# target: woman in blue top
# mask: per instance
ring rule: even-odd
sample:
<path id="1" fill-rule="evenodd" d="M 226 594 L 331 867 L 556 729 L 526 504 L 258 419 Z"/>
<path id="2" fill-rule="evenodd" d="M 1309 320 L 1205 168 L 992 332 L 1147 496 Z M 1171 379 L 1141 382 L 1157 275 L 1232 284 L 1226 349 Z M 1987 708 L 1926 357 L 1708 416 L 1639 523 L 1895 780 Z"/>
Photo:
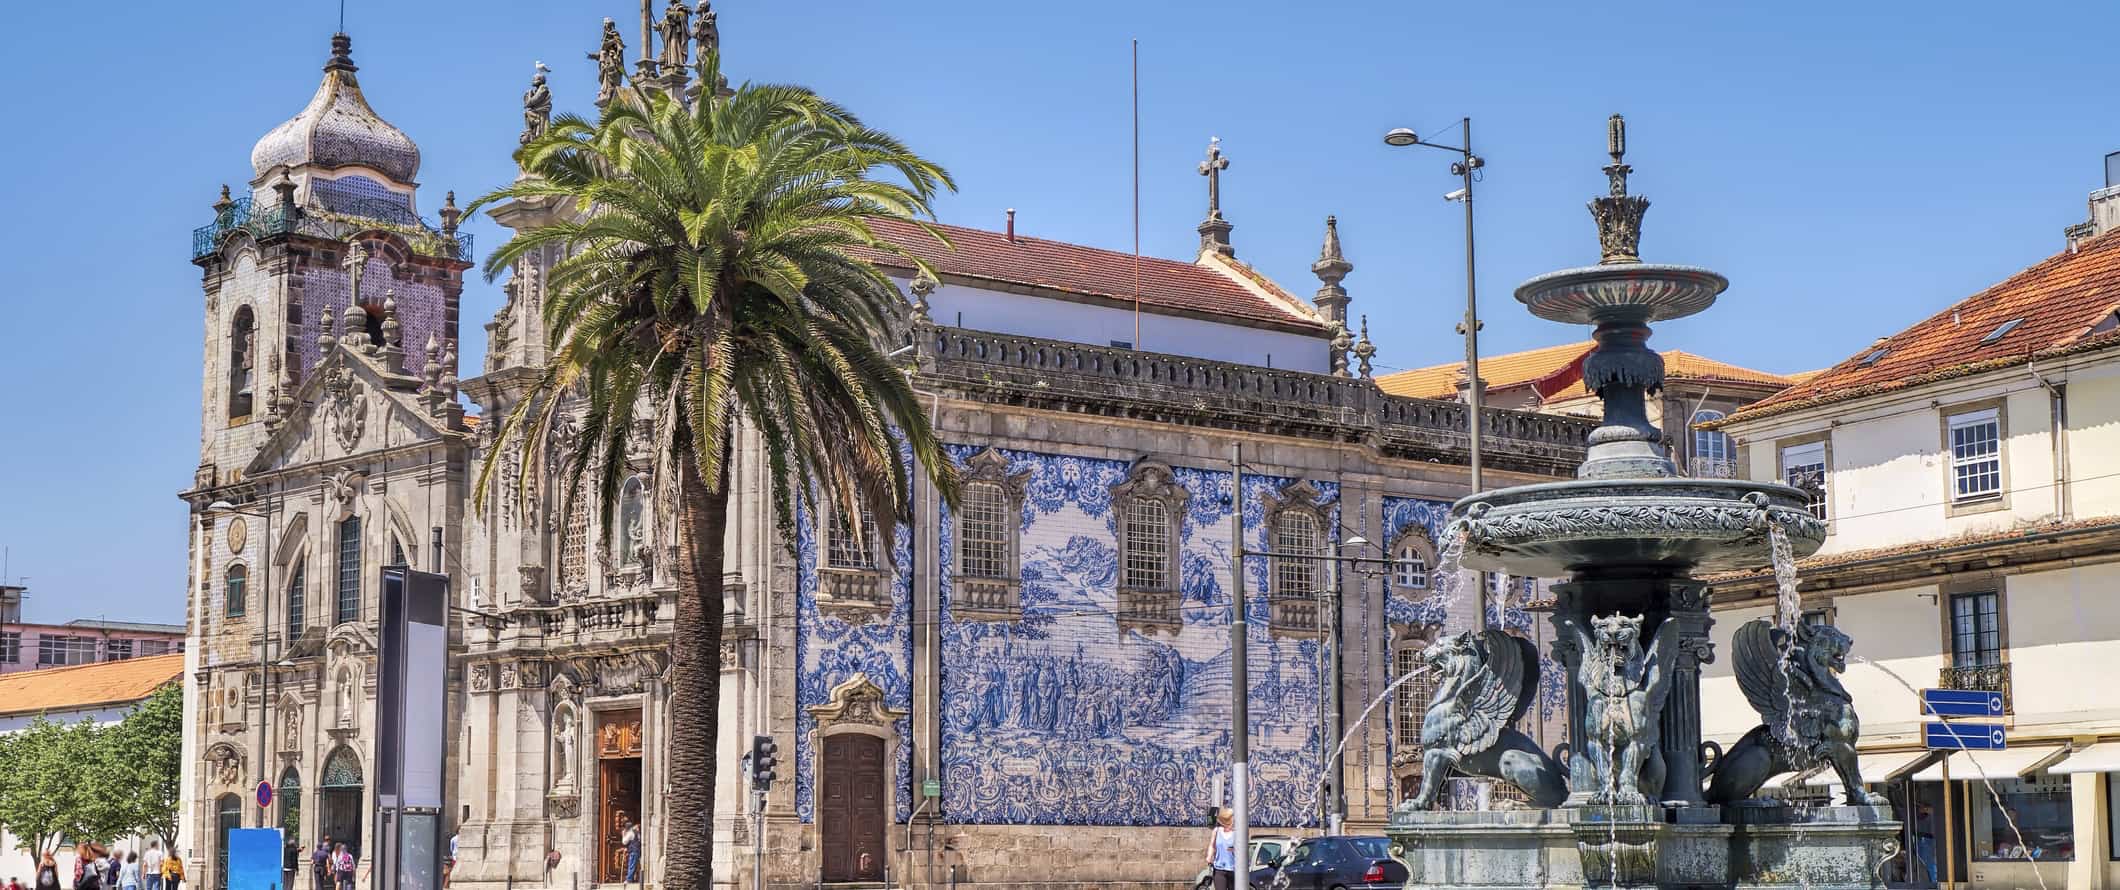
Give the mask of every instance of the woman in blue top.
<path id="1" fill-rule="evenodd" d="M 1224 808 L 1217 810 L 1215 827 L 1212 834 L 1210 863 L 1214 890 L 1234 890 L 1235 870 L 1237 866 L 1236 841 L 1233 825 L 1233 815 L 1231 809 Z"/>

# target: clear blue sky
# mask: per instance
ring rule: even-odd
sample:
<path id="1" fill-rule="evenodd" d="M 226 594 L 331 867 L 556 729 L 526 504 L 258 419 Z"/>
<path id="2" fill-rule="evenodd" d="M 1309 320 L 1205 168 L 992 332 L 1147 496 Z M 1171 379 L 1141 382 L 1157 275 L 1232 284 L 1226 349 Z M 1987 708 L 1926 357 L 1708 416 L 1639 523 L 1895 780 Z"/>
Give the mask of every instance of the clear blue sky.
<path id="1" fill-rule="evenodd" d="M 1662 326 L 1654 342 L 1776 372 L 1816 368 L 2057 250 L 2120 137 L 2109 64 L 2120 8 L 2110 4 L 1643 4 L 1221 3 L 782 2 L 727 0 L 718 4 L 730 77 L 805 83 L 842 102 L 948 166 L 962 187 L 938 208 L 949 222 L 996 228 L 1014 206 L 1024 233 L 1126 250 L 1130 236 L 1128 39 L 1141 39 L 1142 243 L 1148 254 L 1190 258 L 1205 192 L 1194 166 L 1212 134 L 1232 159 L 1223 190 L 1240 257 L 1306 295 L 1325 214 L 1337 214 L 1354 272 L 1345 282 L 1392 368 L 1456 358 L 1462 246 L 1446 153 L 1384 147 L 1378 135 L 1400 124 L 1431 133 L 1469 114 L 1488 168 L 1479 190 L 1480 277 L 1490 353 L 1561 342 L 1586 333 L 1529 318 L 1508 295 L 1525 277 L 1596 257 L 1585 200 L 1602 188 L 1603 119 L 1628 115 L 1635 190 L 1653 198 L 1643 250 L 1650 260 L 1708 265 L 1734 282 L 1710 314 Z M 0 542 L 11 549 L 10 575 L 29 577 L 31 618 L 182 618 L 186 532 L 178 499 L 196 464 L 202 297 L 187 248 L 220 184 L 246 182 L 250 146 L 312 95 L 338 11 L 334 0 L 218 0 L 185 4 L 16 3 L 0 40 L 0 97 L 17 127 L 0 151 L 8 185 L 0 258 L 11 275 L 0 374 Z M 587 108 L 600 15 L 617 17 L 632 42 L 638 8 L 629 0 L 348 0 L 347 24 L 370 101 L 423 146 L 423 208 L 431 215 L 446 188 L 466 198 L 506 181 L 531 62 L 547 61 L 561 108 Z M 480 326 L 499 304 L 499 289 L 478 281 L 465 291 L 463 369 L 481 366 Z M 483 219 L 470 226 L 487 250 L 501 233 Z"/>

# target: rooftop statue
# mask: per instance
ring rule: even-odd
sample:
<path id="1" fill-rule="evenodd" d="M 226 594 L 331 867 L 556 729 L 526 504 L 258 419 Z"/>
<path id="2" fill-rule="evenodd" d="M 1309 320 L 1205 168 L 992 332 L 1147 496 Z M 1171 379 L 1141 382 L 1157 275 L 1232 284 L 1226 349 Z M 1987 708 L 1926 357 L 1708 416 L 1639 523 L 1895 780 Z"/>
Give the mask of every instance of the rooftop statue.
<path id="1" fill-rule="evenodd" d="M 595 102 L 600 107 L 607 105 L 622 87 L 624 80 L 624 42 L 613 20 L 607 17 L 603 23 L 602 40 L 598 51 L 587 56 L 597 62 L 599 87 Z"/>
<path id="2" fill-rule="evenodd" d="M 546 74 L 549 69 L 540 61 L 536 63 L 535 70 L 531 86 L 524 95 L 524 129 L 519 137 L 519 143 L 526 145 L 546 132 L 549 126 L 553 104 L 551 95 L 546 83 Z"/>

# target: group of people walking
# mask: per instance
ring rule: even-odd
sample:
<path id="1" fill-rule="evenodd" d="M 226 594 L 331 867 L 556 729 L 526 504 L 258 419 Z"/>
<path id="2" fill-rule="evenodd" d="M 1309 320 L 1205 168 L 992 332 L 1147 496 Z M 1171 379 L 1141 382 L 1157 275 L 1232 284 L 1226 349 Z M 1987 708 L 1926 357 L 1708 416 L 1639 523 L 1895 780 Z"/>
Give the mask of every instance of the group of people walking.
<path id="1" fill-rule="evenodd" d="M 353 890 L 357 860 L 344 843 L 334 843 L 331 837 L 326 835 L 316 844 L 310 855 L 310 867 L 314 890 Z"/>
<path id="2" fill-rule="evenodd" d="M 185 878 L 182 858 L 172 853 L 165 854 L 158 840 L 149 840 L 143 848 L 130 851 L 110 850 L 99 844 L 91 842 L 76 845 L 72 881 L 62 883 L 55 850 L 41 853 L 33 886 L 27 889 L 11 878 L 7 890 L 175 890 L 179 890 Z"/>

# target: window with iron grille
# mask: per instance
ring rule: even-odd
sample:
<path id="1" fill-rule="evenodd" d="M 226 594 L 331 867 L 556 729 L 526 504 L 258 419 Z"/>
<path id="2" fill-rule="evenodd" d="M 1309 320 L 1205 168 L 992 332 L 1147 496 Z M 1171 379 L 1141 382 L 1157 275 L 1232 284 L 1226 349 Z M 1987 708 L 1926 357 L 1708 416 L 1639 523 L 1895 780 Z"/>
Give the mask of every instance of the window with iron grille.
<path id="1" fill-rule="evenodd" d="M 1171 533 L 1168 508 L 1163 501 L 1144 497 L 1136 497 L 1129 502 L 1126 509 L 1127 521 L 1123 587 L 1139 590 L 1167 590 L 1171 588 L 1170 563 Z"/>
<path id="2" fill-rule="evenodd" d="M 1275 595 L 1284 598 L 1310 597 L 1318 588 L 1319 561 L 1307 557 L 1320 553 L 1320 537 L 1318 523 L 1314 515 L 1301 511 L 1290 511 L 1281 514 L 1276 522 L 1273 549 L 1277 554 L 1289 554 L 1275 558 Z"/>
<path id="3" fill-rule="evenodd" d="M 9 631 L 0 633 L 0 663 L 9 664 L 20 664 L 21 632 Z"/>
<path id="4" fill-rule="evenodd" d="M 1399 753 L 1417 752 L 1421 746 L 1421 731 L 1426 710 L 1430 706 L 1436 683 L 1433 674 L 1421 660 L 1421 648 L 1415 644 L 1398 648 L 1394 654 L 1394 676 L 1401 678 L 1416 674 L 1415 678 L 1401 682 L 1394 694 L 1394 723 Z"/>
<path id="5" fill-rule="evenodd" d="M 961 571 L 966 577 L 1005 579 L 1009 565 L 1009 534 L 1011 527 L 1006 494 L 1000 485 L 992 483 L 973 483 L 965 486 L 962 497 L 962 519 L 959 530 L 959 546 L 962 552 Z"/>
<path id="6" fill-rule="evenodd" d="M 287 591 L 287 606 L 286 610 L 287 634 L 290 639 L 299 635 L 306 617 L 305 610 L 306 559 L 296 561 Z"/>
<path id="7" fill-rule="evenodd" d="M 1999 414 L 1991 408 L 1951 416 L 1947 419 L 1953 483 L 1952 497 L 1954 501 L 1976 500 L 2000 496 L 2002 488 L 2000 455 Z"/>
<path id="8" fill-rule="evenodd" d="M 1694 413 L 1690 419 L 1689 426 L 1693 428 L 1692 475 L 1696 477 L 1713 478 L 1730 478 L 1735 476 L 1732 451 L 1728 435 L 1718 430 L 1706 430 L 1697 428 L 1700 424 L 1722 420 L 1726 416 L 1724 412 L 1713 410 L 1702 410 Z"/>
<path id="9" fill-rule="evenodd" d="M 239 617 L 245 615 L 247 610 L 247 569 L 241 565 L 230 566 L 225 575 L 224 586 L 224 598 L 225 614 L 229 617 Z"/>
<path id="10" fill-rule="evenodd" d="M 129 639 L 112 639 L 107 642 L 105 648 L 105 660 L 110 661 L 130 659 L 134 657 L 134 641 Z"/>
<path id="11" fill-rule="evenodd" d="M 1807 496 L 1807 507 L 1812 514 L 1821 520 L 1828 520 L 1828 498 L 1826 468 L 1826 447 L 1823 440 L 1784 448 L 1781 453 L 1782 477 L 1784 483 L 1804 491 Z"/>
<path id="12" fill-rule="evenodd" d="M 1426 550 L 1410 539 L 1401 543 L 1395 556 L 1393 571 L 1393 584 L 1401 590 L 1426 590 L 1429 586 L 1429 567 Z"/>
<path id="13" fill-rule="evenodd" d="M 827 565 L 832 568 L 862 570 L 876 568 L 875 549 L 869 544 L 878 532 L 872 511 L 864 507 L 859 511 L 860 531 L 855 531 L 852 524 L 837 516 L 833 519 L 828 537 Z"/>
<path id="14" fill-rule="evenodd" d="M 1953 667 L 1990 667 L 2001 663 L 1999 595 L 1995 592 L 1956 593 L 1950 597 Z"/>
<path id="15" fill-rule="evenodd" d="M 580 498 L 569 498 L 564 527 L 562 533 L 559 560 L 561 590 L 572 593 L 585 590 L 587 586 L 587 549 L 589 520 L 587 506 Z"/>
<path id="16" fill-rule="evenodd" d="M 361 517 L 353 516 L 341 521 L 338 528 L 335 623 L 354 622 L 360 620 L 362 559 L 361 550 Z"/>

